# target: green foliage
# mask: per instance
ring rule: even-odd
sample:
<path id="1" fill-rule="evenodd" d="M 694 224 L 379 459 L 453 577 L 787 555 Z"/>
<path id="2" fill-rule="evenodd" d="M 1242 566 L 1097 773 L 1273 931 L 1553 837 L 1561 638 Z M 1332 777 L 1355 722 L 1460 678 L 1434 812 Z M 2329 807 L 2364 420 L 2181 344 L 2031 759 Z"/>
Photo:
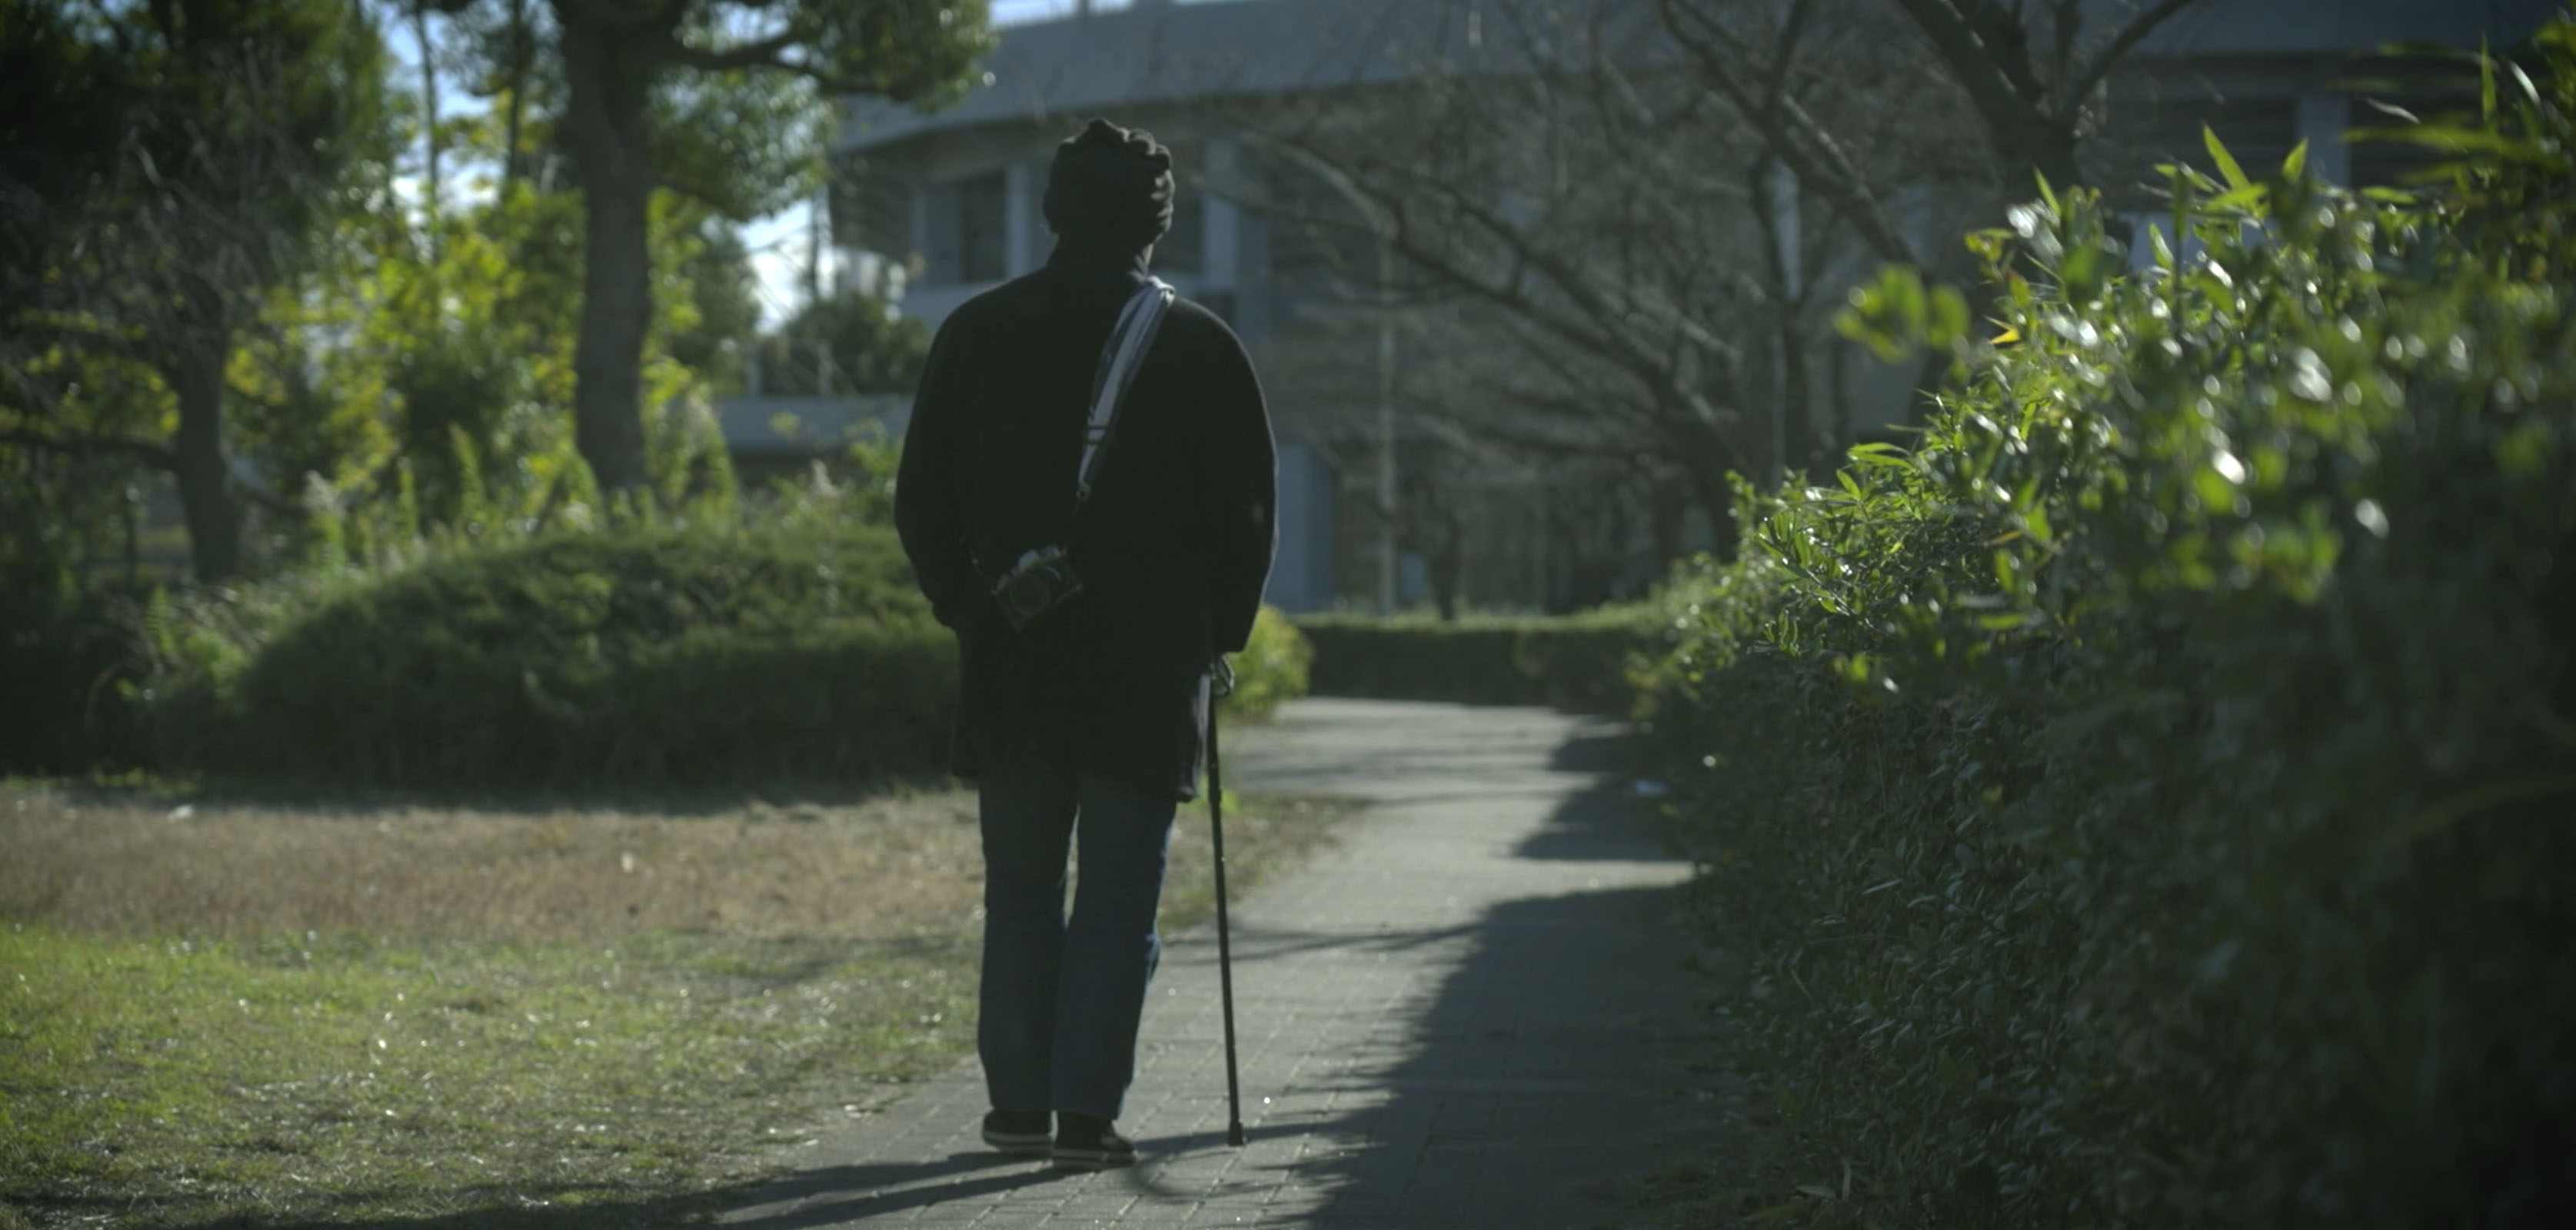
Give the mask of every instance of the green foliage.
<path id="1" fill-rule="evenodd" d="M 928 110 L 962 97 L 977 62 L 998 43 L 991 31 L 989 0 L 889 0 L 858 6 L 815 0 L 802 0 L 787 7 L 787 22 L 812 51 L 813 59 L 850 91 L 874 94 Z"/>
<path id="2" fill-rule="evenodd" d="M 898 315 L 885 302 L 860 293 L 811 303 L 776 334 L 762 340 L 763 392 L 779 395 L 813 395 L 822 391 L 823 375 L 817 367 L 828 361 L 830 389 L 837 394 L 909 393 L 916 387 L 930 345 L 930 332 L 918 316 Z"/>
<path id="3" fill-rule="evenodd" d="M 725 1184 L 724 1160 L 774 1139 L 783 1106 L 821 1105 L 820 1073 L 869 1084 L 919 1079 L 946 1068 L 972 1042 L 973 949 L 941 935 L 883 944 L 663 934 L 600 943 L 452 942 L 329 933 L 233 943 L 201 937 L 110 938 L 15 923 L 0 931 L 0 1020 L 9 1041 L 0 1058 L 0 1198 L 57 1225 L 111 1192 L 120 1227 L 417 1222 L 601 1230 L 688 1224 L 714 1215 L 752 1190 Z"/>
<path id="4" fill-rule="evenodd" d="M 0 283 L 0 471 L 22 482 L 65 483 L 38 451 L 119 460 L 121 473 L 73 477 L 121 488 L 146 466 L 184 477 L 194 562 L 210 576 L 236 570 L 240 534 L 227 485 L 223 371 L 241 329 L 280 288 L 309 267 L 314 238 L 361 211 L 391 142 L 382 41 L 366 16 L 332 0 L 207 0 L 195 4 L 93 5 L 42 17 L 0 11 L 0 52 L 13 71 L 67 89 L 66 104 L 10 107 L 11 144 L 29 149 L 0 172 L 0 248 L 8 252 Z M 175 431 L 173 391 L 188 391 L 194 431 Z M 23 541 L 53 528 L 7 525 L 0 532 Z M 96 522 L 60 527 L 71 540 L 94 532 Z"/>
<path id="5" fill-rule="evenodd" d="M 0 289 L 14 302 L 38 291 L 58 230 L 78 215 L 116 161 L 119 132 L 126 122 L 130 87 L 126 50 L 89 37 L 78 17 L 53 0 L 0 0 L 0 113 L 11 116 L 10 140 L 0 147 Z"/>
<path id="6" fill-rule="evenodd" d="M 283 519 L 271 559 L 295 563 L 334 542 L 360 560 L 430 532 L 489 538 L 507 523 L 580 523 L 597 510 L 573 443 L 569 411 L 578 316 L 580 201 L 571 193 L 544 194 L 520 184 L 483 207 L 450 213 L 435 227 L 396 220 L 341 236 L 325 275 L 276 300 L 233 366 L 250 454 L 281 477 L 275 497 L 303 516 Z M 723 447 L 705 407 L 709 383 L 727 360 L 723 340 L 706 331 L 696 293 L 711 275 L 717 312 L 736 312 L 706 262 L 726 259 L 703 210 L 667 193 L 653 203 L 652 257 L 658 292 L 644 365 L 655 499 L 673 508 L 725 488 Z M 719 367 L 698 369 L 683 354 Z"/>
<path id="7" fill-rule="evenodd" d="M 1245 650 L 1229 658 L 1235 674 L 1235 686 L 1223 705 L 1224 716 L 1256 721 L 1273 713 L 1281 703 L 1307 694 L 1313 653 L 1309 640 L 1277 608 L 1261 607 Z"/>
<path id="8" fill-rule="evenodd" d="M 2576 303 L 2568 266 L 2576 23 L 2546 36 L 2547 66 L 2468 143 L 2451 192 L 2357 198 L 2299 174 L 2211 180 L 2174 168 L 2172 229 L 2152 236 L 2154 268 L 2130 277 L 2089 192 L 2014 209 L 2011 229 L 1974 239 L 1999 290 L 2001 346 L 1960 337 L 1889 278 L 1846 326 L 1891 348 L 1943 344 L 1966 372 L 1912 451 L 1864 445 L 1834 488 L 1741 497 L 1751 531 L 1740 563 L 1682 575 L 1666 599 L 1682 639 L 1653 675 L 1655 744 L 1676 787 L 1671 833 L 1705 870 L 1695 899 L 1706 932 L 1749 958 L 1720 1001 L 1781 1125 L 1764 1134 L 1757 1181 L 1815 1225 L 2543 1225 L 2571 1199 L 2564 1159 L 2576 1132 L 2576 898 L 2576 827 Z"/>
<path id="9" fill-rule="evenodd" d="M 148 762 L 148 743 L 122 685 L 133 680 L 138 663 L 119 615 L 134 599 L 104 589 L 70 595 L 0 591 L 0 695 L 9 698 L 0 708 L 0 775 L 31 774 L 56 775 L 132 769 Z"/>
<path id="10" fill-rule="evenodd" d="M 694 250 L 680 263 L 696 318 L 688 328 L 671 331 L 664 343 L 672 358 L 699 376 L 716 396 L 743 392 L 745 357 L 757 338 L 760 314 L 757 279 L 739 230 L 712 215 L 700 222 Z"/>
<path id="11" fill-rule="evenodd" d="M 1659 650 L 1661 634 L 1646 606 L 1613 606 L 1570 617 L 1437 619 L 1428 617 L 1311 616 L 1298 621 L 1313 647 L 1312 691 L 1320 695 L 1443 701 L 1472 704 L 1545 705 L 1573 711 L 1625 715 L 1635 699 L 1629 680 L 1632 659 Z"/>
<path id="12" fill-rule="evenodd" d="M 665 75 L 655 93 L 650 116 L 651 159 L 664 184 L 734 223 L 745 223 L 814 197 L 822 181 L 822 154 L 828 142 L 833 100 L 807 80 L 782 73 L 738 71 Z M 712 27 L 719 18 L 704 8 L 694 15 L 697 24 Z"/>
<path id="13" fill-rule="evenodd" d="M 494 788 L 589 789 L 678 784 L 738 785 L 861 780 L 935 771 L 944 761 L 953 696 L 954 646 L 917 596 L 898 548 L 886 531 L 812 515 L 746 526 L 728 520 L 633 525 L 462 549 L 390 573 L 327 572 L 157 607 L 147 626 L 155 667 L 148 698 L 165 767 L 307 782 L 459 790 Z"/>

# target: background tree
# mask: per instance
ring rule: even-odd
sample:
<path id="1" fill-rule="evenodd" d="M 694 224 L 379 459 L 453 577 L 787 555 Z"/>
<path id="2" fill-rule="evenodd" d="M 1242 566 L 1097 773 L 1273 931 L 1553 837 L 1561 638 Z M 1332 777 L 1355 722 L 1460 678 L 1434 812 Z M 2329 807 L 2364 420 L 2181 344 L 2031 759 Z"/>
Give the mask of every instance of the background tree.
<path id="1" fill-rule="evenodd" d="M 1451 341 L 1510 379 L 1450 381 L 1455 396 L 1424 411 L 1493 444 L 1537 441 L 1587 454 L 1643 456 L 1690 492 L 1726 547 L 1732 504 L 1726 475 L 1823 469 L 1850 443 L 1852 427 L 1823 387 L 1824 315 L 1878 261 L 1959 266 L 1934 257 L 1968 217 L 1988 216 L 1998 196 L 2036 193 L 2034 172 L 2075 183 L 2087 170 L 2077 154 L 2100 126 L 2099 87 L 2125 54 L 2194 0 L 2152 0 L 2106 8 L 2073 0 L 1888 0 L 1826 5 L 1814 0 L 1505 0 L 1414 9 L 1413 71 L 1355 103 L 1339 96 L 1284 109 L 1269 101 L 1227 117 L 1273 155 L 1283 174 L 1237 192 L 1275 219 L 1322 236 L 1312 244 L 1374 308 L 1418 317 L 1435 302 Z M 1361 245 L 1383 235 L 1403 266 L 1395 287 L 1378 287 Z M 1651 521 L 1672 521 L 1652 477 L 1639 488 Z M 1407 370 L 1441 359 L 1409 345 Z"/>
<path id="2" fill-rule="evenodd" d="M 1656 0 L 1665 28 L 1688 55 L 1697 77 L 1801 184 L 1855 224 L 1855 233 L 1881 260 L 1920 264 L 1925 258 L 1889 211 L 1890 196 L 1916 180 L 1890 184 L 1858 153 L 1870 144 L 1873 115 L 1825 114 L 1790 83 L 1801 76 L 1851 89 L 1874 77 L 1916 106 L 1938 107 L 1948 122 L 1972 121 L 1989 150 L 1982 166 L 1947 156 L 1935 182 L 1953 186 L 1981 181 L 2012 197 L 2034 192 L 2039 177 L 2061 186 L 2096 184 L 2080 153 L 2105 119 L 2098 93 L 2122 58 L 2161 26 L 2204 0 L 1960 0 L 1881 0 L 1866 6 L 1823 5 L 1817 0 Z M 2098 37 L 2088 30 L 2088 16 L 2113 19 Z M 1876 53 L 1852 42 L 1852 33 L 1865 33 Z"/>
<path id="3" fill-rule="evenodd" d="M 1755 196 L 1755 215 L 1776 254 L 1789 215 L 1782 205 L 1810 195 L 1851 226 L 1854 236 L 1880 261 L 1923 266 L 1980 294 L 1962 249 L 1942 243 L 1924 252 L 1891 210 L 1891 191 L 1937 189 L 1990 217 L 1993 200 L 2031 196 L 2040 184 L 2101 186 L 2082 151 L 2105 121 L 2101 91 L 2122 58 L 2161 27 L 2202 0 L 1890 0 L 1863 9 L 1808 0 L 1656 0 L 1664 25 L 1696 66 L 1699 77 L 1762 142 L 1772 175 L 1788 189 Z M 1973 161 L 1951 140 L 1937 167 L 1917 167 L 1890 184 L 1865 149 L 1889 128 L 1875 116 L 1833 115 L 1787 83 L 1802 75 L 1854 84 L 1856 67 L 1880 73 L 1878 98 L 1943 112 L 1957 134 L 1972 126 L 1984 136 L 1985 158 Z M 1797 310 L 1776 316 L 1784 386 L 1793 402 L 1807 390 L 1805 349 L 1812 313 Z M 1786 302 L 1812 283 L 1776 256 L 1765 263 L 1773 295 Z M 1916 381 L 1918 400 L 1940 374 L 1929 359 Z M 1869 40 L 1856 46 L 1848 36 L 1862 30 Z M 2125 240 L 2126 224 L 2115 220 L 2111 229 Z M 2107 19 L 2102 30 L 2088 28 L 2093 17 Z M 1958 228 L 1931 228 L 1945 238 Z"/>
<path id="4" fill-rule="evenodd" d="M 588 495 L 568 413 L 574 392 L 574 338 L 579 315 L 580 201 L 571 191 L 540 192 L 523 180 L 490 199 L 444 212 L 433 245 L 427 217 L 391 211 L 340 231 L 309 277 L 276 297 L 234 366 L 235 388 L 260 417 L 256 437 L 277 501 L 307 512 L 385 508 L 397 533 L 450 528 L 470 533 L 567 514 Z M 666 193 L 655 200 L 648 254 L 657 291 L 641 368 L 656 431 L 682 453 L 700 456 L 717 446 L 706 410 L 757 316 L 737 241 L 730 253 L 716 246 L 733 235 L 693 202 Z"/>
<path id="5" fill-rule="evenodd" d="M 372 24 L 334 0 L 167 0 L 139 7 L 95 3 L 68 9 L 56 29 L 72 32 L 75 63 L 114 74 L 125 105 L 116 122 L 115 157 L 74 206 L 25 231 L 12 248 L 42 266 L 41 290 L 9 301 L 0 325 L 37 379 L 68 395 L 82 386 L 69 375 L 86 363 L 123 360 L 147 368 L 176 404 L 174 429 L 120 421 L 111 432 L 86 429 L 77 399 L 35 396 L 22 378 L 14 437 L 43 447 L 122 451 L 169 470 L 178 481 L 196 573 L 208 581 L 233 575 L 241 567 L 241 521 L 225 444 L 226 369 L 239 330 L 271 288 L 292 275 L 314 230 L 364 204 L 350 170 L 381 154 L 386 139 L 383 47 Z M 95 114 L 38 107 L 13 113 L 22 133 L 98 122 Z"/>
<path id="6" fill-rule="evenodd" d="M 649 252 L 652 192 L 659 186 L 692 196 L 731 221 L 746 221 L 810 194 L 829 97 L 871 95 L 928 105 L 956 96 L 976 58 L 991 46 L 987 6 L 979 0 L 738 0 L 549 0 L 555 61 L 565 91 L 558 135 L 573 163 L 583 202 L 582 311 L 576 346 L 575 431 L 579 449 L 604 489 L 639 487 L 647 478 L 641 362 L 655 294 Z M 535 74 L 522 52 L 528 44 L 523 9 L 514 6 L 496 43 L 514 57 L 495 77 L 523 82 Z M 478 0 L 433 0 L 446 12 L 469 10 Z M 509 114 L 517 116 L 524 87 L 511 89 Z"/>
<path id="7" fill-rule="evenodd" d="M 58 293 L 48 273 L 87 202 L 100 191 L 115 167 L 132 69 L 128 57 L 58 5 L 34 0 L 0 0 L 0 305 L 42 304 Z M 78 491 L 122 490 L 124 473 L 146 463 L 159 447 L 148 441 L 74 439 L 55 422 L 63 384 L 60 371 L 39 372 L 39 362 L 56 344 L 19 326 L 20 311 L 0 310 L 0 424 L 0 587 L 49 589 L 65 563 L 78 555 L 64 539 L 98 516 L 70 516 L 60 503 Z M 65 482 L 70 467 L 83 468 L 86 482 Z"/>
<path id="8" fill-rule="evenodd" d="M 1503 375 L 1436 414 L 1488 440 L 1660 457 L 1661 479 L 1680 484 L 1722 534 L 1732 505 L 1726 474 L 1751 470 L 1768 452 L 1768 423 L 1746 398 L 1752 361 L 1743 327 L 1759 306 L 1757 238 L 1744 220 L 1745 166 L 1758 151 L 1677 64 L 1659 26 L 1636 5 L 1586 0 L 1526 0 L 1479 9 L 1478 67 L 1430 61 L 1457 48 L 1433 42 L 1414 73 L 1353 103 L 1334 98 L 1286 111 L 1246 109 L 1236 117 L 1275 172 L 1242 190 L 1254 207 L 1293 232 L 1374 310 L 1422 321 L 1425 335 L 1402 350 L 1408 373 L 1473 353 Z M 1364 253 L 1378 240 L 1390 246 L 1398 268 L 1381 279 Z"/>
<path id="9" fill-rule="evenodd" d="M 761 342 L 762 391 L 789 396 L 909 393 L 915 386 L 929 347 L 930 333 L 919 317 L 896 314 L 884 301 L 860 292 L 849 291 L 809 303 L 775 333 Z"/>
<path id="10" fill-rule="evenodd" d="M 696 220 L 691 253 L 681 266 L 696 314 L 696 323 L 668 339 L 668 350 L 677 361 L 701 374 L 712 392 L 730 394 L 743 392 L 750 347 L 758 340 L 761 313 L 758 279 L 740 231 L 721 215 L 708 211 Z"/>

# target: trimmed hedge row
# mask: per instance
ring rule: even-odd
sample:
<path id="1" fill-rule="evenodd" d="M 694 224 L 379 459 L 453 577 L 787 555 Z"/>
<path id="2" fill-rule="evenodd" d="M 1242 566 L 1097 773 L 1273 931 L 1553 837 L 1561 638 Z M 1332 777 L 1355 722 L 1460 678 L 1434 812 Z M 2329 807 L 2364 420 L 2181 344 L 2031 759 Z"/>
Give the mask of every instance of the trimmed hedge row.
<path id="1" fill-rule="evenodd" d="M 1305 616 L 1295 622 L 1313 646 L 1312 691 L 1319 695 L 1501 705 L 1543 705 L 1575 712 L 1627 715 L 1636 695 L 1629 679 L 1631 661 L 1662 648 L 1661 626 L 1652 610 L 1641 605 L 1610 608 L 1579 616 L 1551 618 L 1472 618 L 1446 623 L 1430 617 Z"/>
<path id="2" fill-rule="evenodd" d="M 935 771 L 942 763 L 953 704 L 954 646 L 915 594 L 898 547 L 884 530 L 791 524 L 758 528 L 650 528 L 562 535 L 447 557 L 381 578 L 315 579 L 155 613 L 150 630 L 161 668 L 151 698 L 162 765 L 225 775 L 350 785 L 465 790 L 844 780 Z"/>
<path id="3" fill-rule="evenodd" d="M 1235 688 L 1222 703 L 1222 714 L 1228 719 L 1260 721 L 1272 715 L 1281 703 L 1308 694 L 1314 650 L 1306 637 L 1276 607 L 1261 607 L 1245 650 L 1230 659 L 1235 676 Z"/>
<path id="4" fill-rule="evenodd" d="M 68 601 L 23 593 L 0 598 L 0 699 L 0 774 L 66 775 L 132 769 L 149 762 L 148 739 L 125 690 L 139 669 L 138 655 L 112 611 L 130 600 L 108 592 Z"/>
<path id="5" fill-rule="evenodd" d="M 158 764 L 168 769 L 311 784 L 466 791 L 846 782 L 936 773 L 945 767 L 955 699 L 955 641 L 933 621 L 890 532 L 806 516 L 763 522 L 567 533 L 459 553 L 390 574 L 322 572 L 156 607 L 146 622 L 154 670 L 144 695 Z M 1256 718 L 1305 688 L 1306 646 L 1293 627 L 1265 609 L 1239 670 L 1230 715 Z"/>
<path id="6" fill-rule="evenodd" d="M 2211 182 L 2176 171 L 2174 217 L 2199 250 L 2129 278 L 2089 193 L 2016 209 L 2014 232 L 1980 236 L 2012 346 L 1962 336 L 1966 309 L 1898 273 L 1859 301 L 1850 329 L 1875 343 L 1953 347 L 1970 371 L 1913 451 L 1857 448 L 1841 488 L 1746 499 L 1743 561 L 1680 578 L 1668 599 L 1686 634 L 1654 675 L 1653 747 L 1674 785 L 1671 835 L 1704 868 L 1694 903 L 1704 932 L 1749 960 L 1713 997 L 1778 1124 L 1753 1133 L 1745 1210 L 1829 1226 L 2555 1226 L 2576 1210 L 2576 710 L 2576 98 L 2576 24 L 2559 24 L 2533 89 L 2509 83 L 2487 128 L 2429 139 L 2487 155 L 2429 203 L 2351 196 L 2298 174 Z"/>

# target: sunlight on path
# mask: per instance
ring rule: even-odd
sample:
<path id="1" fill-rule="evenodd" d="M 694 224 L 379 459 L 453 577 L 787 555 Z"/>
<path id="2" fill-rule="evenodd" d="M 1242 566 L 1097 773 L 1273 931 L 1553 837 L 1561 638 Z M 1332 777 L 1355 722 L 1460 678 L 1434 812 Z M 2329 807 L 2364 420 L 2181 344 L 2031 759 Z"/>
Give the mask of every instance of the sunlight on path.
<path id="1" fill-rule="evenodd" d="M 1228 1149 L 1213 935 L 1202 930 L 1174 941 L 1147 1011 L 1138 1082 L 1122 1125 L 1147 1156 L 1134 1171 L 1068 1177 L 984 1151 L 973 1135 L 984 1101 L 973 1063 L 806 1150 L 804 1168 L 727 1223 L 767 1230 L 822 1226 L 1421 1227 L 1585 1227 L 1615 1214 L 1585 1189 L 1639 1171 L 1677 1098 L 1670 1079 L 1686 1029 L 1687 986 L 1676 967 L 1683 945 L 1660 920 L 1687 871 L 1651 843 L 1612 768 L 1617 725 L 1541 711 L 1312 699 L 1291 705 L 1277 725 L 1230 739 L 1229 781 L 1263 794 L 1342 794 L 1371 804 L 1340 847 L 1238 907 L 1235 969 L 1248 1146 Z"/>

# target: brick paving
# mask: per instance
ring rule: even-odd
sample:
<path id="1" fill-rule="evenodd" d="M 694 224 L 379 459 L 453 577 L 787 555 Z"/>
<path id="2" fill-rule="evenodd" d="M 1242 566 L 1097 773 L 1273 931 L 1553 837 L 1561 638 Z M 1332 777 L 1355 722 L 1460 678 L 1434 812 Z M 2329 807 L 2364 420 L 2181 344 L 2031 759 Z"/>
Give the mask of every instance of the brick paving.
<path id="1" fill-rule="evenodd" d="M 1253 792 L 1345 795 L 1369 804 L 1335 849 L 1235 906 L 1232 936 L 1247 1146 L 1228 1148 L 1213 929 L 1172 937 L 1146 1012 L 1136 1083 L 1120 1126 L 1144 1155 L 1135 1169 L 1074 1176 L 988 1152 L 975 1137 L 985 1102 L 972 1060 L 802 1152 L 811 1162 L 724 1223 L 763 1230 L 850 1226 L 1129 1227 L 1145 1230 L 1243 1226 L 1383 1230 L 1591 1227 L 1616 1217 L 1600 1186 L 1653 1165 L 1653 1146 L 1696 1095 L 1676 1087 L 1688 1014 L 1681 942 L 1661 920 L 1686 872 L 1647 838 L 1625 781 L 1609 774 L 1616 724 L 1540 711 L 1311 698 L 1291 705 L 1273 727 L 1228 733 L 1227 783 Z"/>

